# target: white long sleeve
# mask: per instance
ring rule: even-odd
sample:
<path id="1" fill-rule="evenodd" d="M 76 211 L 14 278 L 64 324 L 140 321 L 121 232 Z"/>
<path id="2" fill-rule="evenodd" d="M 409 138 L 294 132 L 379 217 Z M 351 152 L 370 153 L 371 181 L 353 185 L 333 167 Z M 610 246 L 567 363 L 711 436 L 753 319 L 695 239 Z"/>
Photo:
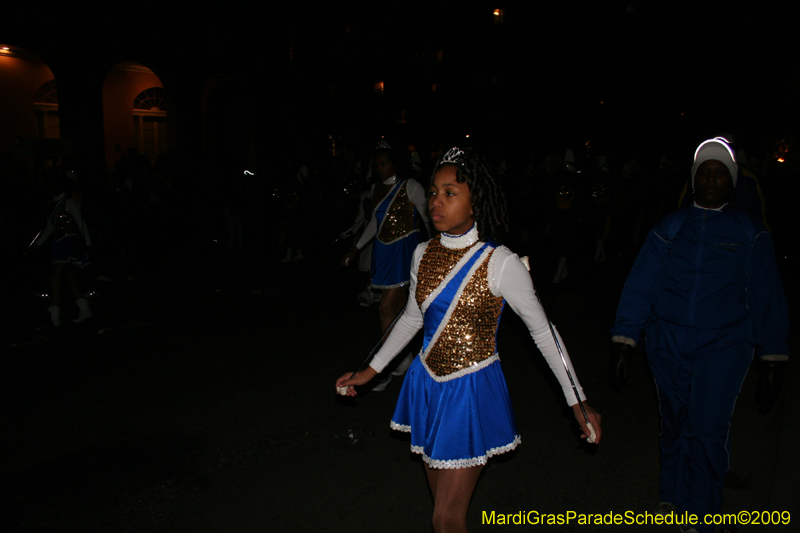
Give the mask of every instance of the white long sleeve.
<path id="1" fill-rule="evenodd" d="M 39 233 L 34 243 L 38 246 L 42 246 L 47 240 L 54 231 L 54 226 L 48 217 L 46 223 L 45 228 Z"/>
<path id="2" fill-rule="evenodd" d="M 495 264 L 490 266 L 490 288 L 495 295 L 503 296 L 517 315 L 524 321 L 532 337 L 560 384 L 566 400 L 570 406 L 578 403 L 552 335 L 545 312 L 536 294 L 529 272 L 516 254 L 502 246 L 495 250 L 492 260 Z M 564 343 L 554 326 L 565 359 L 582 401 L 586 400 Z"/>
<path id="3" fill-rule="evenodd" d="M 377 221 L 373 213 L 371 213 L 369 221 L 364 231 L 361 235 L 356 245 L 359 250 L 363 249 L 376 234 L 377 232 Z M 373 191 L 374 193 L 374 186 Z M 374 196 L 373 199 L 374 202 Z"/>

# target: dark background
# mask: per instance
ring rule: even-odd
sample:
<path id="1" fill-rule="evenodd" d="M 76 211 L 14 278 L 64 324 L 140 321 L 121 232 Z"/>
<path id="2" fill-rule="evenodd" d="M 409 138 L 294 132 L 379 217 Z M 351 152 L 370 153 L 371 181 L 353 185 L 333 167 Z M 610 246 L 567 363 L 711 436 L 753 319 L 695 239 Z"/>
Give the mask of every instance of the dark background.
<path id="1" fill-rule="evenodd" d="M 222 199 L 216 189 L 196 194 L 187 187 L 174 203 L 177 223 L 138 228 L 146 245 L 135 281 L 108 270 L 114 237 L 96 236 L 93 271 L 85 275 L 95 317 L 80 325 L 71 324 L 75 309 L 64 310 L 60 331 L 49 329 L 45 301 L 33 295 L 48 290 L 47 250 L 23 259 L 20 254 L 45 217 L 44 203 L 25 212 L 7 195 L 14 216 L 4 218 L 2 263 L 7 267 L 2 361 L 2 530 L 25 532 L 56 531 L 238 532 L 259 531 L 427 531 L 432 508 L 420 461 L 387 426 L 401 382 L 351 402 L 334 396 L 333 381 L 363 357 L 379 334 L 377 311 L 355 303 L 365 279 L 338 266 L 346 247 L 329 243 L 352 219 L 352 210 L 326 205 L 307 232 L 313 238 L 305 260 L 282 265 L 272 219 L 241 255 L 229 254 L 219 242 Z M 101 87 L 107 71 L 120 61 L 134 61 L 153 69 L 171 95 L 168 112 L 176 150 L 195 170 L 226 162 L 241 175 L 240 164 L 254 159 L 263 175 L 293 175 L 294 154 L 327 150 L 332 135 L 345 144 L 371 146 L 380 134 L 423 147 L 461 143 L 469 133 L 471 143 L 504 153 L 518 170 L 531 153 L 545 155 L 593 141 L 595 150 L 621 162 L 632 157 L 653 161 L 666 152 L 685 170 L 699 141 L 726 129 L 759 158 L 774 151 L 776 141 L 797 134 L 799 81 L 796 35 L 789 3 L 709 3 L 578 1 L 504 7 L 504 23 L 492 24 L 493 5 L 404 3 L 399 5 L 225 3 L 188 6 L 113 3 L 103 7 L 13 5 L 0 17 L 0 39 L 39 55 L 58 79 L 61 137 L 70 138 L 90 180 L 106 180 Z M 479 526 L 480 512 L 654 512 L 657 502 L 659 407 L 644 359 L 635 360 L 629 390 L 617 395 L 605 383 L 609 335 L 620 290 L 635 255 L 632 249 L 602 265 L 575 260 L 565 283 L 550 284 L 557 257 L 552 247 L 529 244 L 512 249 L 532 258 L 532 276 L 551 318 L 559 326 L 592 405 L 604 414 L 604 442 L 598 451 L 581 448 L 560 392 L 519 320 L 508 311 L 501 324 L 499 344 L 523 441 L 518 451 L 490 462 L 478 486 L 469 515 L 469 527 L 486 531 L 534 528 Z M 755 401 L 758 366 L 747 376 L 733 422 L 733 453 L 724 511 L 789 511 L 796 516 L 797 368 L 790 363 L 783 394 L 768 415 L 759 414 Z M 798 174 L 785 172 L 767 184 L 767 202 L 792 317 L 796 317 L 796 246 L 791 188 Z M 203 121 L 205 83 L 218 74 L 234 80 L 212 105 L 228 105 L 231 111 L 210 126 Z M 84 205 L 91 228 L 101 228 L 102 195 L 86 195 Z M 559 531 L 656 531 L 645 526 L 550 527 Z M 777 530 L 752 525 L 741 533 Z M 382 96 L 372 90 L 378 81 L 386 82 Z M 109 274 L 109 283 L 92 280 L 96 274 Z"/>
<path id="2" fill-rule="evenodd" d="M 63 4 L 45 10 L 16 5 L 5 18 L 3 40 L 37 54 L 50 66 L 59 82 L 62 137 L 86 139 L 80 150 L 87 155 L 97 154 L 102 131 L 100 99 L 81 101 L 82 90 L 97 91 L 108 68 L 122 60 L 137 61 L 155 71 L 171 94 L 176 148 L 184 153 L 214 152 L 215 156 L 233 155 L 249 142 L 263 167 L 302 147 L 324 146 L 329 134 L 353 142 L 382 135 L 423 147 L 437 142 L 453 144 L 471 133 L 471 143 L 520 152 L 559 150 L 591 140 L 600 154 L 688 152 L 702 140 L 724 130 L 736 134 L 738 144 L 760 154 L 771 149 L 776 139 L 794 134 L 800 88 L 795 31 L 789 3 L 569 1 L 503 7 L 503 24 L 493 24 L 494 3 L 477 4 L 406 2 L 394 5 L 355 2 L 270 4 L 233 2 L 189 9 L 160 4 L 156 9 L 122 2 L 91 10 Z M 226 100 L 232 110 L 218 142 L 207 143 L 210 125 L 201 123 L 204 82 L 218 74 L 235 80 Z M 372 87 L 383 80 L 385 94 L 375 95 Z M 400 111 L 405 109 L 405 123 L 399 124 Z"/>

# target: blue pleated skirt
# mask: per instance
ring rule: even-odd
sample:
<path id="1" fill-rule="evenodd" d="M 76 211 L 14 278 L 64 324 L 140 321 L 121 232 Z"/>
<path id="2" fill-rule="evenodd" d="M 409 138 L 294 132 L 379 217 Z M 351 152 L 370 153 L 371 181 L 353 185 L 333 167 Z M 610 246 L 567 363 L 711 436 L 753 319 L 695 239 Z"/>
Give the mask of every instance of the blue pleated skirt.
<path id="1" fill-rule="evenodd" d="M 410 283 L 410 267 L 414 251 L 421 240 L 420 232 L 416 231 L 404 238 L 390 244 L 386 244 L 377 239 L 374 239 L 372 261 L 372 285 L 377 288 L 394 288 Z"/>
<path id="2" fill-rule="evenodd" d="M 486 464 L 489 457 L 515 449 L 520 441 L 506 383 L 499 360 L 478 371 L 444 382 L 434 381 L 421 362 L 420 357 L 416 357 L 406 375 L 391 424 L 393 429 L 411 433 L 411 451 L 422 455 L 424 461 L 432 468 L 464 468 Z"/>
<path id="3" fill-rule="evenodd" d="M 85 248 L 81 239 L 78 235 L 68 235 L 52 243 L 51 256 L 52 263 L 72 263 L 81 268 L 88 264 L 88 260 Z"/>

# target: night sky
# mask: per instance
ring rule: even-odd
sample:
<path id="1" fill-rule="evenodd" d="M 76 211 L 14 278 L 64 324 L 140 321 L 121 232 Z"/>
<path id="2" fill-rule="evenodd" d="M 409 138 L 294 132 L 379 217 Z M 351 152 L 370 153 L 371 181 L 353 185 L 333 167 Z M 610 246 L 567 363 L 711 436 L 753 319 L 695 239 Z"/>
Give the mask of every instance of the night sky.
<path id="1" fill-rule="evenodd" d="M 788 3 L 760 2 L 737 7 L 724 2 L 703 2 L 702 8 L 687 2 L 564 1 L 513 6 L 415 2 L 387 3 L 333 2 L 321 6 L 302 1 L 283 5 L 231 2 L 185 11 L 173 6 L 113 6 L 101 11 L 102 22 L 66 6 L 35 16 L 18 15 L 20 24 L 8 27 L 3 40 L 34 52 L 51 65 L 57 78 L 63 65 L 89 62 L 99 77 L 120 60 L 138 61 L 154 70 L 166 83 L 201 84 L 212 75 L 225 74 L 241 81 L 262 97 L 261 121 L 292 136 L 332 134 L 355 137 L 397 133 L 397 113 L 405 109 L 407 121 L 401 136 L 424 142 L 458 137 L 468 132 L 482 136 L 487 144 L 579 143 L 587 139 L 636 150 L 655 141 L 682 150 L 719 131 L 731 131 L 746 141 L 789 134 L 798 120 L 800 84 L 795 33 Z M 383 80 L 387 89 L 380 102 L 373 98 L 372 86 Z M 503 7 L 503 24 L 493 24 L 493 9 Z"/>

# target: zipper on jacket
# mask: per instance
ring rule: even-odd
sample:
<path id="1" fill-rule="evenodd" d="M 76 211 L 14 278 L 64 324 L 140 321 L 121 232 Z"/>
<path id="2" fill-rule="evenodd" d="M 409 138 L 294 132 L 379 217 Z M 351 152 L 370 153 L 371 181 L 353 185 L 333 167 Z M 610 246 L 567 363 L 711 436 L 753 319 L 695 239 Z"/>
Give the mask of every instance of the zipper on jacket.
<path id="1" fill-rule="evenodd" d="M 694 327 L 695 310 L 696 302 L 696 298 L 698 287 L 698 283 L 700 279 L 700 268 L 702 264 L 702 260 L 704 247 L 704 242 L 706 230 L 706 218 L 707 210 L 703 210 L 700 227 L 700 231 L 698 236 L 699 240 L 699 244 L 695 260 L 695 270 L 694 283 L 690 300 L 689 317 L 689 325 Z"/>

